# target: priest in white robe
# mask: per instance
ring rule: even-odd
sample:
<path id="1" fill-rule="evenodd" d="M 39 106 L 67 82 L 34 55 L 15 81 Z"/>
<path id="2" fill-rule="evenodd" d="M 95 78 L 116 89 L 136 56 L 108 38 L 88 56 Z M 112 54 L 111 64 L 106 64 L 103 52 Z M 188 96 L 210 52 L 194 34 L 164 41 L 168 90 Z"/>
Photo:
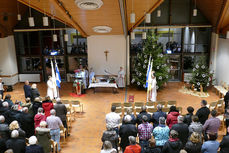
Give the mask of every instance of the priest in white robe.
<path id="1" fill-rule="evenodd" d="M 91 84 L 94 77 L 95 77 L 95 73 L 93 69 L 94 68 L 90 68 L 89 81 L 89 86 Z"/>
<path id="2" fill-rule="evenodd" d="M 149 83 L 151 87 L 150 94 L 150 101 L 155 102 L 156 102 L 157 92 L 157 85 L 156 76 L 155 78 L 154 73 L 152 73 L 152 78 Z"/>
<path id="3" fill-rule="evenodd" d="M 120 69 L 118 73 L 117 83 L 119 88 L 124 88 L 125 86 L 125 72 L 123 68 L 124 67 L 120 67 Z"/>
<path id="4" fill-rule="evenodd" d="M 56 88 L 55 84 L 54 84 L 51 76 L 47 77 L 50 79 L 47 81 L 47 96 L 49 96 L 51 100 L 55 98 L 53 97 L 57 97 L 56 96 L 55 90 L 56 92 L 55 88 Z"/>

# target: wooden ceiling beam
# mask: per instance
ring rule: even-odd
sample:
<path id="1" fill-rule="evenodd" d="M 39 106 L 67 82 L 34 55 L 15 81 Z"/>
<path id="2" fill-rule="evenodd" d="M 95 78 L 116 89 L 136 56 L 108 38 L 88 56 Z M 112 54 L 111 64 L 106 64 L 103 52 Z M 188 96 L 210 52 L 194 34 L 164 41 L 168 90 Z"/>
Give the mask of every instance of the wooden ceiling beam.
<path id="1" fill-rule="evenodd" d="M 216 33 L 220 33 L 218 32 L 223 31 L 224 28 L 225 30 L 225 27 L 229 27 L 227 26 L 223 27 L 223 28 L 221 27 L 223 22 L 225 18 L 225 16 L 229 8 L 229 1 L 228 0 L 224 0 L 223 3 L 223 4 L 220 11 L 221 11 L 220 14 L 217 24 L 216 31 Z"/>
<path id="2" fill-rule="evenodd" d="M 165 0 L 159 0 L 145 13 L 151 13 Z M 133 31 L 139 24 L 141 24 L 145 17 L 145 14 L 143 14 L 143 15 L 134 25 L 134 26 L 129 29 L 129 32 Z"/>

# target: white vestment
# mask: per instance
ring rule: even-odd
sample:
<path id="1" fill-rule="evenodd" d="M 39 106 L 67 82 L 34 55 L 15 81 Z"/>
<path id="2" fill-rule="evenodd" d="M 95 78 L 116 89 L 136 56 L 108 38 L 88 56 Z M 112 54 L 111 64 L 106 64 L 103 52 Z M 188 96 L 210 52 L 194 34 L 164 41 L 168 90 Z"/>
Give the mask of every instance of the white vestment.
<path id="1" fill-rule="evenodd" d="M 88 75 L 88 70 L 84 70 L 85 74 L 84 73 L 85 77 L 83 78 L 85 78 L 84 83 L 85 81 L 85 88 L 87 88 L 88 82 L 88 77 L 89 73 Z"/>
<path id="2" fill-rule="evenodd" d="M 125 86 L 125 74 L 124 70 L 122 70 L 118 72 L 118 74 L 117 83 L 119 88 L 124 88 Z"/>
<path id="3" fill-rule="evenodd" d="M 55 86 L 51 80 L 48 80 L 47 83 L 47 95 L 48 97 L 49 95 L 50 99 L 55 99 L 53 98 L 57 95 L 54 93 L 55 88 L 54 90 Z"/>
<path id="4" fill-rule="evenodd" d="M 95 72 L 91 71 L 93 72 L 90 72 L 89 79 L 89 84 L 93 83 L 92 82 L 92 80 L 95 76 Z"/>
<path id="5" fill-rule="evenodd" d="M 156 102 L 157 92 L 156 83 L 157 85 L 156 78 L 155 78 L 153 79 L 149 82 L 151 85 L 150 98 L 150 99 L 152 102 Z"/>

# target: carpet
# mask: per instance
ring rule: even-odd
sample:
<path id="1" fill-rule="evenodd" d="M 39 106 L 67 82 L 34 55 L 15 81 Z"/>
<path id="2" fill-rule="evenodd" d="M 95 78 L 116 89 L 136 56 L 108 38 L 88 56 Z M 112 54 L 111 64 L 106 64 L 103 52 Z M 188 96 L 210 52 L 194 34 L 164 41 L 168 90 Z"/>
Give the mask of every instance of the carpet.
<path id="1" fill-rule="evenodd" d="M 69 95 L 73 97 L 85 97 L 85 94 L 78 95 L 75 93 L 70 93 Z"/>

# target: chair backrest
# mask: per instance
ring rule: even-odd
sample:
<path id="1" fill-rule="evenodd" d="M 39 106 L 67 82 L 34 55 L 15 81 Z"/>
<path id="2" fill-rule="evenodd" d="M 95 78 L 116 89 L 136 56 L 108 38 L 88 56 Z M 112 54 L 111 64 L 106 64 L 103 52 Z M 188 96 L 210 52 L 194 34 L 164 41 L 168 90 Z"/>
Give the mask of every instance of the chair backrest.
<path id="1" fill-rule="evenodd" d="M 60 101 L 64 104 L 69 104 L 69 100 L 62 100 Z"/>
<path id="2" fill-rule="evenodd" d="M 212 110 L 216 108 L 218 102 L 211 102 L 209 106 L 209 109 Z"/>
<path id="3" fill-rule="evenodd" d="M 112 103 L 112 106 L 115 106 L 117 110 L 118 109 L 122 107 L 121 103 Z"/>
<path id="4" fill-rule="evenodd" d="M 135 102 L 134 104 L 135 108 L 138 107 L 139 108 L 143 106 L 144 106 L 144 102 Z"/>
<path id="5" fill-rule="evenodd" d="M 157 104 L 160 104 L 164 107 L 166 104 L 166 102 L 164 101 L 158 101 Z"/>
<path id="6" fill-rule="evenodd" d="M 123 103 L 123 107 L 126 108 L 132 108 L 132 103 L 128 102 L 124 102 L 126 103 Z"/>
<path id="7" fill-rule="evenodd" d="M 80 105 L 80 101 L 71 101 L 71 104 L 74 105 Z"/>
<path id="8" fill-rule="evenodd" d="M 143 110 L 140 108 L 136 108 L 135 111 L 136 115 L 137 115 Z"/>
<path id="9" fill-rule="evenodd" d="M 168 113 L 170 110 L 170 108 L 168 107 L 164 107 L 163 106 L 162 111 Z"/>
<path id="10" fill-rule="evenodd" d="M 177 111 L 178 110 L 181 115 L 182 113 L 182 107 L 177 107 Z"/>
<path id="11" fill-rule="evenodd" d="M 147 111 L 148 113 L 152 114 L 156 112 L 157 110 L 157 108 L 148 108 Z"/>
<path id="12" fill-rule="evenodd" d="M 116 109 L 115 112 L 121 116 L 122 114 L 122 109 L 120 108 Z"/>
<path id="13" fill-rule="evenodd" d="M 168 101 L 167 103 L 167 107 L 176 106 L 176 103 L 178 102 L 174 101 Z"/>

